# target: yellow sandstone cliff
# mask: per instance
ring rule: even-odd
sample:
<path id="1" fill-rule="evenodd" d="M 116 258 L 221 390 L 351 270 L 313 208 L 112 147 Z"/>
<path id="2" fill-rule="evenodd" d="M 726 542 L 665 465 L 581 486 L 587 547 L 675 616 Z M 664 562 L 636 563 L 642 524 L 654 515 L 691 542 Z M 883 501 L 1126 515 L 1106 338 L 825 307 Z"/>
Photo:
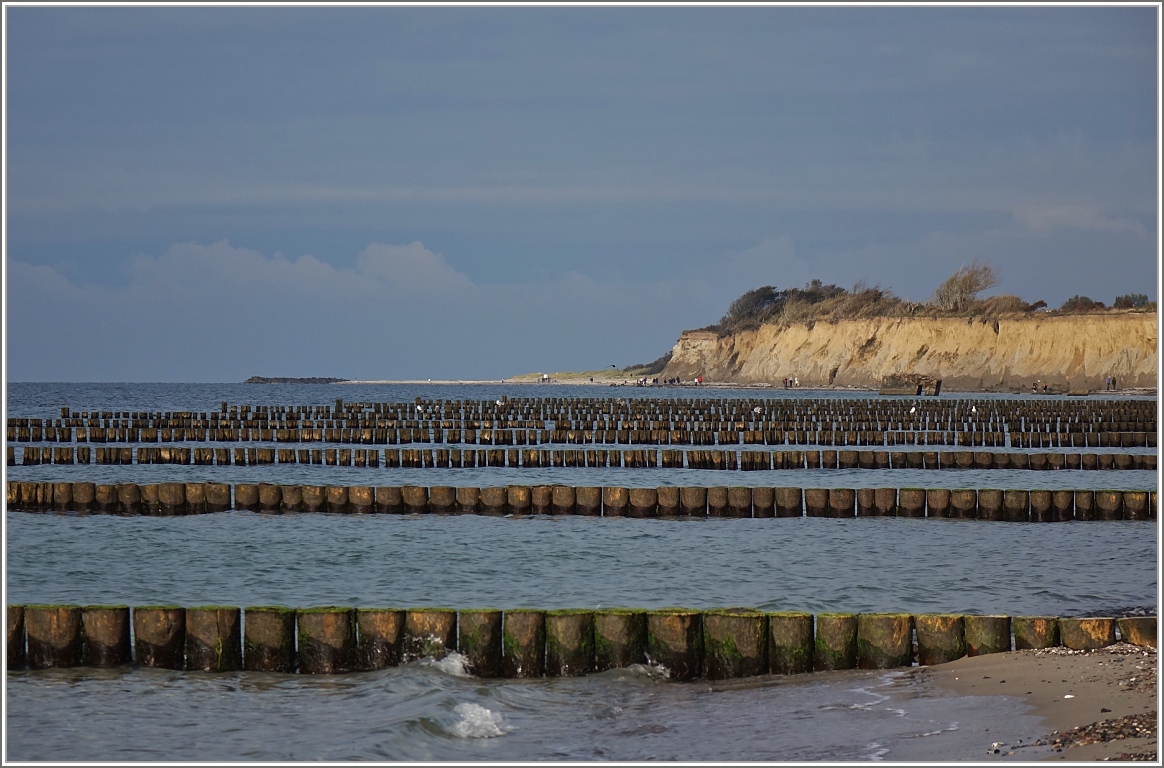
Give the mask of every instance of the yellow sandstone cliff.
<path id="1" fill-rule="evenodd" d="M 878 388 L 884 378 L 908 373 L 943 380 L 943 389 L 1009 391 L 1029 388 L 1037 379 L 1060 391 L 1072 388 L 1104 389 L 1106 376 L 1116 377 L 1119 388 L 1155 388 L 1157 373 L 1157 313 L 1003 317 L 997 320 L 978 318 L 880 318 L 782 326 L 770 325 L 721 337 L 709 331 L 685 331 L 673 349 L 672 358 L 660 376 L 689 379 L 702 375 L 707 382 L 759 383 L 780 384 L 784 377 L 799 377 L 801 387 L 838 386 Z"/>

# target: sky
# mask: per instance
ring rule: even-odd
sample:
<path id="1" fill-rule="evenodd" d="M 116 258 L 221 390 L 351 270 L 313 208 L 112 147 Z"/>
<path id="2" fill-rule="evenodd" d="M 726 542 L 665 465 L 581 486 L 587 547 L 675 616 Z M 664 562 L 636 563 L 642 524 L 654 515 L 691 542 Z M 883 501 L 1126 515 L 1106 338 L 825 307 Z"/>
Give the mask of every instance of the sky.
<path id="1" fill-rule="evenodd" d="M 759 286 L 800 287 L 815 278 L 849 288 L 860 281 L 924 302 L 944 278 L 971 261 L 990 263 L 1001 277 L 995 290 L 1055 306 L 1077 293 L 1105 302 L 1132 291 L 1158 298 L 1158 9 L 1154 7 L 704 7 L 347 7 L 6 7 L 5 309 L 7 381 L 240 381 L 249 376 L 334 376 L 356 379 L 494 379 L 530 372 L 598 369 L 651 361 L 669 351 L 682 330 L 714 324 L 738 295 Z"/>

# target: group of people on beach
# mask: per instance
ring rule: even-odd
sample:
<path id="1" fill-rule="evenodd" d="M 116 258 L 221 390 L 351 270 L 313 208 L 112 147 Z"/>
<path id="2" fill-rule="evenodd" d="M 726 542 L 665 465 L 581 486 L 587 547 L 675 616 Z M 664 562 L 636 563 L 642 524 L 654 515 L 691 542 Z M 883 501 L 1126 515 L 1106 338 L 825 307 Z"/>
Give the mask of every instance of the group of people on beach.
<path id="1" fill-rule="evenodd" d="M 1105 389 L 1109 391 L 1115 390 L 1117 389 L 1116 378 L 1113 376 L 1107 376 L 1105 379 Z"/>
<path id="2" fill-rule="evenodd" d="M 798 377 L 785 377 L 783 380 L 783 385 L 785 389 L 792 388 L 796 388 L 800 386 L 799 379 Z"/>

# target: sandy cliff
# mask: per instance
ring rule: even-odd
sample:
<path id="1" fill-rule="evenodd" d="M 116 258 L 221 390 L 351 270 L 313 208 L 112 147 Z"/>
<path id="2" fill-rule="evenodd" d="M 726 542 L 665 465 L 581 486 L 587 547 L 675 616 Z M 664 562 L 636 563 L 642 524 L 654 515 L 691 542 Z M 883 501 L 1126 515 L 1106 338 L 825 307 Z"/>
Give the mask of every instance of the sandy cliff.
<path id="1" fill-rule="evenodd" d="M 995 320 L 956 318 L 883 318 L 785 326 L 767 325 L 720 338 L 714 332 L 685 331 L 673 349 L 673 357 L 661 376 L 690 379 L 701 374 L 707 381 L 779 384 L 786 375 L 799 377 L 801 386 L 852 386 L 877 388 L 885 376 L 915 374 L 941 379 L 945 390 L 1006 390 L 1029 388 L 1036 379 L 1063 391 L 1077 386 L 1103 390 L 1106 375 L 1116 376 L 1119 388 L 1157 386 L 1157 313 L 1131 313 L 1063 316 L 1025 316 Z"/>

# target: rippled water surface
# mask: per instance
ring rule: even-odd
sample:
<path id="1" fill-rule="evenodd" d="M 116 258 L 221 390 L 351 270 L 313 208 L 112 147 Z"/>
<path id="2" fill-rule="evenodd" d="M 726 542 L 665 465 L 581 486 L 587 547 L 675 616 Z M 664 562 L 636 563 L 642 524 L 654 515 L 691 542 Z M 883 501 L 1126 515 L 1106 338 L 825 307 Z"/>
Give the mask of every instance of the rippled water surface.
<path id="1" fill-rule="evenodd" d="M 239 511 L 174 519 L 11 513 L 5 515 L 8 602 L 344 605 L 448 605 L 456 607 L 751 606 L 769 610 L 922 611 L 1066 615 L 1156 604 L 1157 530 L 1150 521 L 1041 524 L 912 519 L 639 520 L 635 519 L 308 515 L 268 516 Z M 535 759 L 844 760 L 979 759 L 990 741 L 1042 736 L 1041 725 L 1015 700 L 950 696 L 932 688 L 923 670 L 829 673 L 717 683 L 674 684 L 646 666 L 570 680 L 491 681 L 469 678 L 454 659 L 332 678 L 250 673 L 212 675 L 144 669 L 8 672 L 6 709 L 8 760 L 530 760 Z M 164 479 L 341 484 L 501 485 L 564 482 L 579 485 L 720 485 L 1155 488 L 1155 472 L 867 471 L 738 472 L 643 470 L 538 469 L 424 470 L 321 467 L 92 467 L 9 467 L 21 479 L 158 481 Z M 413 398 L 490 399 L 510 397 L 762 397 L 768 393 L 591 387 L 397 386 L 9 384 L 8 415 L 57 417 L 63 404 L 78 410 L 214 410 L 220 403 L 307 404 L 344 400 L 411 402 Z M 869 396 L 865 393 L 776 393 L 778 397 Z"/>

